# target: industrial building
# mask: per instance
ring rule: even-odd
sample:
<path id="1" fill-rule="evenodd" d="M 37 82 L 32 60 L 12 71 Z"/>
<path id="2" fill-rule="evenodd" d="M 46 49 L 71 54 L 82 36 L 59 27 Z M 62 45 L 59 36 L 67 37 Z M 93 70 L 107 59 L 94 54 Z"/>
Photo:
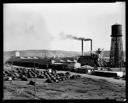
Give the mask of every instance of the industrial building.
<path id="1" fill-rule="evenodd" d="M 75 40 L 80 40 L 81 42 L 81 56 L 75 60 L 73 56 L 73 58 L 64 57 L 56 58 L 43 58 L 35 56 L 36 57 L 28 56 L 21 56 L 20 52 L 18 51 L 15 52 L 15 57 L 12 58 L 14 59 L 10 59 L 9 62 L 15 64 L 21 64 L 29 66 L 33 64 L 36 66 L 43 67 L 44 67 L 48 68 L 48 64 L 51 68 L 60 68 L 67 69 L 72 70 L 70 69 L 80 68 L 85 65 L 88 65 L 94 67 L 102 66 L 102 68 L 105 65 L 99 65 L 103 63 L 102 60 L 103 54 L 102 55 L 102 50 L 98 49 L 99 50 L 94 53 L 92 51 L 92 39 L 88 38 L 84 38 L 78 37 L 80 38 L 75 37 L 74 36 Z M 113 24 L 115 25 L 112 25 L 111 45 L 110 54 L 110 58 L 104 58 L 106 63 L 109 63 L 109 65 L 104 64 L 106 65 L 105 66 L 118 67 L 119 67 L 123 66 L 124 62 L 123 46 L 122 41 L 122 25 L 118 24 Z M 90 53 L 88 55 L 84 55 L 84 41 L 90 41 Z M 102 63 L 100 63 L 101 61 Z M 27 64 L 28 63 L 30 64 Z"/>

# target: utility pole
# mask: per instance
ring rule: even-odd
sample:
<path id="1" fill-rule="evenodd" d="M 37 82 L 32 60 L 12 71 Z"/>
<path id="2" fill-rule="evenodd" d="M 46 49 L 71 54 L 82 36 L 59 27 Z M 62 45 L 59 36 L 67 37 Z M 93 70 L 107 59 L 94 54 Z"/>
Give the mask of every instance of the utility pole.
<path id="1" fill-rule="evenodd" d="M 36 76 L 35 63 L 35 58 L 34 61 L 34 73 L 35 71 L 34 83 L 35 83 L 34 86 L 35 98 L 36 100 Z"/>
<path id="2" fill-rule="evenodd" d="M 12 53 L 11 60 L 11 72 L 13 69 L 13 55 Z M 12 80 L 10 82 L 12 86 L 13 81 L 12 83 Z M 11 79 L 12 79 L 12 78 L 11 77 Z"/>

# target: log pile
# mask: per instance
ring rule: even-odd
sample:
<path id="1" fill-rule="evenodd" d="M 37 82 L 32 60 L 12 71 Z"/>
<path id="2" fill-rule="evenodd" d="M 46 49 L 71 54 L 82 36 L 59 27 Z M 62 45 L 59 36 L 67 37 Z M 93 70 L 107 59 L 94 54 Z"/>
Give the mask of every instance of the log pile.
<path id="1" fill-rule="evenodd" d="M 28 81 L 28 78 L 37 78 L 46 79 L 47 84 L 48 83 L 52 83 L 55 82 L 57 83 L 61 81 L 63 81 L 69 79 L 77 79 L 81 77 L 80 75 L 71 75 L 70 72 L 62 73 L 58 73 L 54 70 L 50 69 L 44 71 L 33 69 L 19 68 L 15 68 L 17 69 L 8 70 L 4 70 L 3 73 L 4 80 L 9 80 L 10 76 L 12 79 L 13 80 L 19 79 L 24 81 Z"/>

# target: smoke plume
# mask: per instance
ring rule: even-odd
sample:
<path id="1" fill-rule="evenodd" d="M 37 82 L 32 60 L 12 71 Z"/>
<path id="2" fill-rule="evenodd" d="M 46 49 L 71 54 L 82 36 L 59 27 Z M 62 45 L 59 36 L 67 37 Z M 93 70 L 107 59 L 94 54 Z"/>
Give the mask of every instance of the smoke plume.
<path id="1" fill-rule="evenodd" d="M 82 40 L 87 41 L 93 40 L 89 38 L 78 37 L 71 35 L 66 35 L 66 38 L 78 40 Z"/>
<path id="2" fill-rule="evenodd" d="M 67 35 L 63 32 L 62 32 L 59 34 L 61 39 L 71 39 L 80 40 L 89 41 L 93 39 L 81 37 L 77 37 L 70 34 Z"/>

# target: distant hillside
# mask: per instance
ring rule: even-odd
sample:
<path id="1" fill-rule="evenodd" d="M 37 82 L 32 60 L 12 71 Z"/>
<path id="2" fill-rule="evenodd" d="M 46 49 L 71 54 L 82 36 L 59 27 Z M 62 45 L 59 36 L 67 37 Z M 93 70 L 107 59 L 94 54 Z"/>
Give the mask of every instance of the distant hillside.
<path id="1" fill-rule="evenodd" d="M 110 57 L 110 51 L 103 51 L 103 56 L 106 57 Z"/>
<path id="2" fill-rule="evenodd" d="M 20 56 L 32 56 L 47 57 L 51 57 L 55 56 L 64 57 L 71 57 L 80 55 L 81 53 L 78 52 L 68 51 L 52 50 L 24 50 L 22 51 L 18 51 L 20 52 Z M 11 56 L 15 56 L 15 51 L 7 51 L 5 52 L 4 53 L 4 62 L 8 60 Z"/>
<path id="3" fill-rule="evenodd" d="M 59 56 L 64 57 L 65 56 L 69 57 L 79 55 L 80 53 L 79 52 L 67 51 L 61 51 L 57 50 L 59 51 L 55 50 L 22 50 L 24 51 L 19 51 L 21 56 L 38 56 L 43 57 L 48 56 L 46 57 Z M 3 55 L 14 56 L 15 55 L 15 51 L 8 51 L 3 53 L 5 54 Z"/>
<path id="4" fill-rule="evenodd" d="M 103 56 L 106 57 L 110 57 L 110 51 L 103 51 Z M 126 56 L 126 52 L 124 50 L 124 58 Z"/>
<path id="5" fill-rule="evenodd" d="M 20 52 L 20 56 L 33 56 L 46 57 L 44 56 L 49 57 L 57 56 L 62 57 L 67 57 L 80 56 L 81 54 L 81 52 L 68 51 L 54 50 L 25 50 L 21 51 L 18 52 Z M 5 52 L 4 53 L 4 62 L 8 60 L 10 57 L 15 55 L 15 51 L 7 51 Z M 110 56 L 110 52 L 108 51 L 103 51 L 104 57 L 109 57 Z M 89 53 L 89 52 L 85 52 L 84 55 L 90 54 Z"/>

